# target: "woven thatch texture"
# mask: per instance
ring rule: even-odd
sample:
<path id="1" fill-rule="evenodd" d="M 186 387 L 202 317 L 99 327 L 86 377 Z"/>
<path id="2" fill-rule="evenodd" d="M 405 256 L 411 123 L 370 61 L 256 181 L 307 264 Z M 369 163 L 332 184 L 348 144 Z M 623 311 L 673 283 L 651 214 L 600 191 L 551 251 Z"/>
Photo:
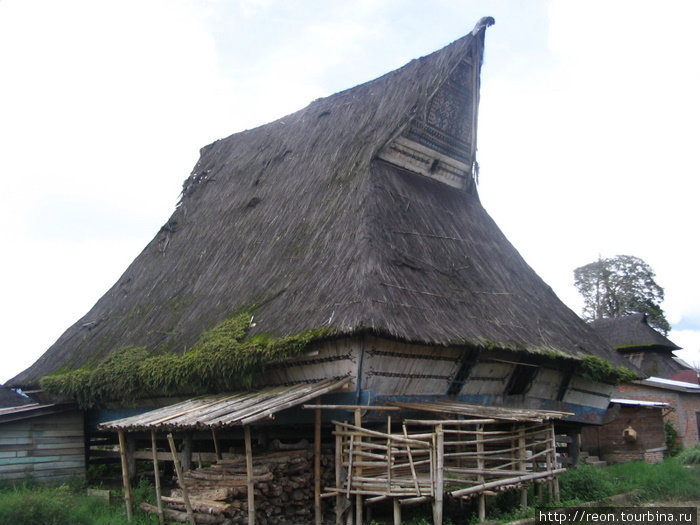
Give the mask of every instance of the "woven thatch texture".
<path id="1" fill-rule="evenodd" d="M 228 137 L 202 149 L 200 160 L 184 185 L 182 201 L 172 217 L 116 283 L 81 320 L 67 330 L 33 366 L 12 380 L 12 384 L 30 384 L 61 367 L 75 368 L 127 345 L 143 345 L 154 351 L 184 351 L 203 331 L 224 319 L 237 309 L 258 305 L 251 331 L 288 335 L 305 329 L 329 326 L 342 335 L 366 330 L 416 342 L 444 345 L 469 343 L 539 351 L 554 350 L 571 356 L 591 353 L 607 357 L 606 345 L 564 305 L 521 259 L 479 204 L 478 197 L 374 160 L 381 148 L 402 131 L 414 115 L 424 114 L 429 99 L 460 61 L 471 53 L 478 68 L 483 29 L 379 79 L 314 102 L 303 110 L 266 125 Z"/>

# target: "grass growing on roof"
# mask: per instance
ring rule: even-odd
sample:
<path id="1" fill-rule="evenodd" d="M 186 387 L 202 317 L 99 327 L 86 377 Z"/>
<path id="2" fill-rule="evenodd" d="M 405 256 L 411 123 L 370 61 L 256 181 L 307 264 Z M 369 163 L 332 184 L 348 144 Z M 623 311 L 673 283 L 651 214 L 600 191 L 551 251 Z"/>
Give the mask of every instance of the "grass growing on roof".
<path id="1" fill-rule="evenodd" d="M 294 335 L 280 338 L 267 334 L 260 334 L 250 337 L 246 336 L 252 314 L 247 311 L 230 317 L 201 335 L 194 347 L 181 354 L 168 353 L 154 356 L 144 347 L 124 347 L 110 355 L 96 365 L 83 367 L 70 371 L 61 371 L 42 378 L 40 384 L 42 389 L 53 394 L 71 397 L 83 408 L 96 406 L 106 401 L 129 402 L 141 397 L 227 391 L 250 386 L 253 371 L 260 369 L 268 362 L 293 356 L 301 352 L 312 340 L 329 335 L 330 329 L 306 330 Z"/>
<path id="2" fill-rule="evenodd" d="M 605 382 L 610 381 L 617 383 L 629 382 L 638 379 L 637 374 L 623 366 L 616 367 L 609 362 L 599 357 L 592 355 L 587 355 L 581 362 L 580 367 L 582 371 L 582 375 L 587 378 L 592 380 Z"/>

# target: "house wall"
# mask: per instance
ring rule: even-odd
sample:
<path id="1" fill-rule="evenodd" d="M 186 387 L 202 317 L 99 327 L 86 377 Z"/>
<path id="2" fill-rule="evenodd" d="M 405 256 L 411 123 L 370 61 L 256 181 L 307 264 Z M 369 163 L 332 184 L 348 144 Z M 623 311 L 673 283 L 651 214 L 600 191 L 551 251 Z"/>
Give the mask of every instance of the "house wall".
<path id="1" fill-rule="evenodd" d="M 616 387 L 615 396 L 648 401 L 664 402 L 669 404 L 672 410 L 668 411 L 665 420 L 670 422 L 678 432 L 683 447 L 693 447 L 700 442 L 698 434 L 698 416 L 700 412 L 700 393 L 689 393 L 637 384 L 623 384 Z"/>
<path id="2" fill-rule="evenodd" d="M 665 437 L 663 415 L 660 407 L 643 407 L 622 405 L 617 407 L 617 416 L 609 423 L 599 426 L 583 426 L 582 431 L 582 449 L 600 457 L 606 461 L 617 463 L 639 460 L 655 463 L 662 460 L 665 447 Z M 623 437 L 623 432 L 629 425 L 636 433 L 636 441 L 628 442 Z"/>
<path id="3" fill-rule="evenodd" d="M 40 415 L 19 420 L 0 423 L 0 480 L 22 480 L 28 478 L 41 482 L 50 482 L 85 476 L 85 459 L 83 413 L 76 410 L 59 413 Z"/>

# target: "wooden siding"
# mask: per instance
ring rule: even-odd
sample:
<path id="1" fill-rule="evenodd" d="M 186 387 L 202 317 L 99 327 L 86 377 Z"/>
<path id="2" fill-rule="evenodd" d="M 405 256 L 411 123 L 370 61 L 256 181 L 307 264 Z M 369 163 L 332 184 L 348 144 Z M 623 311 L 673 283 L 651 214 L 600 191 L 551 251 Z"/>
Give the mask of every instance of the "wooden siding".
<path id="1" fill-rule="evenodd" d="M 362 386 L 363 390 L 370 390 L 379 395 L 445 395 L 459 368 L 462 351 L 459 349 L 406 344 L 371 337 L 366 341 L 362 369 L 363 375 Z"/>
<path id="2" fill-rule="evenodd" d="M 556 400 L 560 388 L 563 380 L 563 373 L 560 371 L 552 368 L 540 367 L 528 391 L 528 396 L 536 398 L 551 399 Z"/>
<path id="3" fill-rule="evenodd" d="M 39 416 L 0 424 L 0 480 L 21 480 L 29 478 L 42 482 L 56 481 L 85 476 L 85 460 L 83 414 L 77 410 Z"/>
<path id="4" fill-rule="evenodd" d="M 563 402 L 570 403 L 602 409 L 606 409 L 609 403 L 610 397 L 614 389 L 614 385 L 594 381 L 578 376 L 574 376 L 571 381 L 564 396 Z"/>

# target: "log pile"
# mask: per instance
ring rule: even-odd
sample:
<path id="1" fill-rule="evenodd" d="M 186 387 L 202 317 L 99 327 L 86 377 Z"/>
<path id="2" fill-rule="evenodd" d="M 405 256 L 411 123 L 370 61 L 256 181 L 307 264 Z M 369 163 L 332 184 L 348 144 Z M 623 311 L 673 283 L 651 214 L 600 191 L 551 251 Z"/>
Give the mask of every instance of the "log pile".
<path id="1" fill-rule="evenodd" d="M 296 450 L 286 450 L 254 455 L 253 466 L 256 525 L 286 525 L 313 522 L 314 485 L 313 474 L 313 451 L 308 449 Z M 231 459 L 221 460 L 211 466 L 190 470 L 184 474 L 185 482 L 196 523 L 235 525 L 248 523 L 247 481 L 245 455 Z M 167 504 L 167 518 L 186 523 L 187 517 L 182 489 L 174 489 L 169 497 L 162 497 L 163 504 Z M 322 484 L 331 482 L 334 478 L 333 454 L 328 452 L 322 455 Z M 155 512 L 155 507 L 141 507 L 146 511 Z"/>

